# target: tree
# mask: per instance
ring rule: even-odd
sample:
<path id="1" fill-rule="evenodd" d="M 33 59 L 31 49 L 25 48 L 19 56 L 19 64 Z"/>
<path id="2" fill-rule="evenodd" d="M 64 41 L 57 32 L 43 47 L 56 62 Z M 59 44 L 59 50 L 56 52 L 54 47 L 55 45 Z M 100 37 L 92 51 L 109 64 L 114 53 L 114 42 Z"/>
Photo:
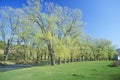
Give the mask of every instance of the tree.
<path id="1" fill-rule="evenodd" d="M 40 29 L 39 33 L 41 34 L 41 39 L 46 42 L 51 60 L 51 65 L 54 65 L 55 63 L 55 55 L 54 51 L 53 44 L 54 39 L 64 39 L 64 37 L 69 36 L 71 36 L 71 38 L 78 36 L 80 37 L 79 35 L 81 31 L 80 32 L 81 22 L 81 15 L 79 11 L 80 10 L 72 10 L 67 8 L 63 8 L 57 5 L 55 5 L 52 3 L 44 4 L 46 5 L 42 7 L 45 7 L 42 11 L 41 6 L 41 1 L 29 0 L 28 1 L 28 6 L 24 9 L 28 12 L 29 18 L 29 19 L 37 25 Z"/>
<path id="2" fill-rule="evenodd" d="M 22 14 L 21 13 L 21 9 L 14 9 L 10 7 L 2 7 L 0 10 L 0 14 L 2 15 L 0 15 L 2 19 L 1 20 L 2 23 L 1 28 L 2 40 L 6 43 L 6 47 L 4 51 L 5 56 L 5 60 L 9 59 L 8 58 L 9 50 L 12 43 L 14 39 L 16 31 L 17 31 L 17 28 L 19 23 L 20 15 L 18 13 Z"/>
<path id="3" fill-rule="evenodd" d="M 78 9 L 71 9 L 66 7 L 62 7 L 53 3 L 47 3 L 43 4 L 41 0 L 28 0 L 28 4 L 20 8 L 2 7 L 0 10 L 0 45 L 4 50 L 5 56 L 5 60 L 7 60 L 9 55 L 11 55 L 10 52 L 11 50 L 16 61 L 21 60 L 25 61 L 29 60 L 33 61 L 38 62 L 44 59 L 46 60 L 50 60 L 52 66 L 54 66 L 56 61 L 59 64 L 69 62 L 84 60 L 111 60 L 113 55 L 115 54 L 115 48 L 116 47 L 112 46 L 111 41 L 104 39 L 95 39 L 85 34 L 83 34 L 83 29 L 84 23 L 82 22 L 81 11 Z"/>

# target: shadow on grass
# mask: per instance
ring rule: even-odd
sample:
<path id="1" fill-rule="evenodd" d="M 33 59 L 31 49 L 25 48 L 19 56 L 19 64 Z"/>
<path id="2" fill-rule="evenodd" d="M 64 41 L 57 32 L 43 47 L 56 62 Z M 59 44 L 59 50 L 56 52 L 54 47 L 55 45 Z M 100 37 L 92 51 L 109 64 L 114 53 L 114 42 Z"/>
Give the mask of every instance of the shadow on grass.
<path id="1" fill-rule="evenodd" d="M 120 74 L 112 74 L 114 75 L 110 75 L 110 80 L 120 80 Z"/>
<path id="2" fill-rule="evenodd" d="M 45 61 L 40 63 L 26 64 L 21 64 L 7 65 L 0 65 L 0 72 L 5 72 L 14 70 L 18 69 L 27 68 L 33 67 L 42 66 L 50 65 L 50 63 L 51 62 Z"/>

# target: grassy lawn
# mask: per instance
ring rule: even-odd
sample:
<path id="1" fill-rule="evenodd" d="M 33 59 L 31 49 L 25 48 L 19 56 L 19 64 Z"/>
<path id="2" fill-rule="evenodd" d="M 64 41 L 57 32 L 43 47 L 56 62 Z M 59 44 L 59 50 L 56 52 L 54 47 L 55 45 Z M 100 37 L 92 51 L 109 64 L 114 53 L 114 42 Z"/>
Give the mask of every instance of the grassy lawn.
<path id="1" fill-rule="evenodd" d="M 93 61 L 89 62 L 77 62 L 64 64 L 53 66 L 55 67 L 51 66 L 39 66 L 27 68 L 18 69 L 4 72 L 0 72 L 0 80 L 120 80 L 120 67 L 108 67 L 108 65 L 112 62 L 108 61 L 99 61 L 101 62 L 96 61 L 92 62 Z M 1 67 L 0 69 L 2 69 Z"/>

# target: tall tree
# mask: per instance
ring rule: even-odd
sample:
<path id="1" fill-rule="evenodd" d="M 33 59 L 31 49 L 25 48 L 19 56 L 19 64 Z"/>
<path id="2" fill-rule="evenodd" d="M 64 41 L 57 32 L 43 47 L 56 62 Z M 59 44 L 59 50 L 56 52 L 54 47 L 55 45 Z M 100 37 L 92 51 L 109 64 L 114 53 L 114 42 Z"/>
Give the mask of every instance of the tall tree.
<path id="1" fill-rule="evenodd" d="M 53 45 L 54 42 L 53 42 L 55 38 L 58 39 L 56 38 L 60 39 L 64 39 L 64 37 L 69 36 L 73 37 L 73 38 L 77 36 L 79 36 L 81 27 L 81 15 L 79 10 L 73 10 L 66 8 L 62 8 L 61 6 L 55 5 L 52 3 L 48 3 L 44 5 L 43 4 L 44 9 L 41 9 L 41 1 L 37 0 L 38 1 L 32 0 L 28 0 L 28 6 L 24 9 L 28 12 L 29 16 L 29 19 L 35 23 L 40 29 L 40 31 L 39 31 L 42 37 L 40 38 L 45 41 L 48 47 L 49 54 L 51 59 L 51 65 L 54 65 L 55 63 L 55 55 Z"/>
<path id="2" fill-rule="evenodd" d="M 16 31 L 17 31 L 17 29 L 19 22 L 20 15 L 17 14 L 20 13 L 21 13 L 21 9 L 14 9 L 10 7 L 2 7 L 0 10 L 1 15 L 0 16 L 3 18 L 1 19 L 2 23 L 1 27 L 2 37 L 3 41 L 6 43 L 6 47 L 4 51 L 5 56 L 5 60 L 7 60 L 8 59 L 9 51 L 11 45 L 14 39 Z"/>

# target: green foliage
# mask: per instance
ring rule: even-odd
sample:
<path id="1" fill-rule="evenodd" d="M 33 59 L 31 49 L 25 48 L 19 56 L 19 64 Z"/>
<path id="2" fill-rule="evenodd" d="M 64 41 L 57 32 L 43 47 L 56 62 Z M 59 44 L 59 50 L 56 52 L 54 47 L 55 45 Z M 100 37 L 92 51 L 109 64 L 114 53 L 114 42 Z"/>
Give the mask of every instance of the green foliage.
<path id="1" fill-rule="evenodd" d="M 6 46 L 4 42 L 2 41 L 0 41 L 0 49 L 5 49 L 5 45 Z"/>
<path id="2" fill-rule="evenodd" d="M 111 41 L 104 39 L 94 39 L 89 36 L 84 36 L 83 28 L 84 24 L 82 21 L 82 15 L 80 10 L 76 9 L 71 9 L 66 7 L 62 7 L 53 3 L 49 3 L 43 4 L 42 5 L 41 0 L 28 0 L 28 5 L 24 6 L 23 8 L 17 9 L 9 7 L 5 7 L 1 9 L 0 8 L 0 12 L 4 13 L 5 14 L 0 14 L 0 17 L 4 17 L 0 20 L 0 22 L 4 22 L 0 24 L 2 32 L 0 34 L 4 34 L 1 37 L 3 41 L 0 41 L 0 48 L 8 50 L 8 54 L 10 49 L 14 53 L 9 55 L 11 55 L 13 59 L 24 60 L 30 60 L 37 61 L 45 59 L 48 60 L 53 59 L 53 61 L 57 61 L 59 60 L 62 62 L 78 61 L 82 61 L 87 60 L 87 61 L 94 60 L 111 60 L 115 53 L 115 47 L 113 46 L 112 45 Z M 9 32 L 4 31 L 6 29 L 6 25 L 4 25 L 8 20 L 9 22 L 8 26 L 9 25 L 11 24 Z M 8 39 L 9 40 L 5 40 L 3 39 L 9 35 L 11 37 L 7 38 L 4 39 Z M 17 12 L 21 12 L 18 16 Z M 8 45 L 4 45 L 6 44 L 2 42 L 4 41 Z M 8 42 L 5 41 L 10 41 Z"/>

